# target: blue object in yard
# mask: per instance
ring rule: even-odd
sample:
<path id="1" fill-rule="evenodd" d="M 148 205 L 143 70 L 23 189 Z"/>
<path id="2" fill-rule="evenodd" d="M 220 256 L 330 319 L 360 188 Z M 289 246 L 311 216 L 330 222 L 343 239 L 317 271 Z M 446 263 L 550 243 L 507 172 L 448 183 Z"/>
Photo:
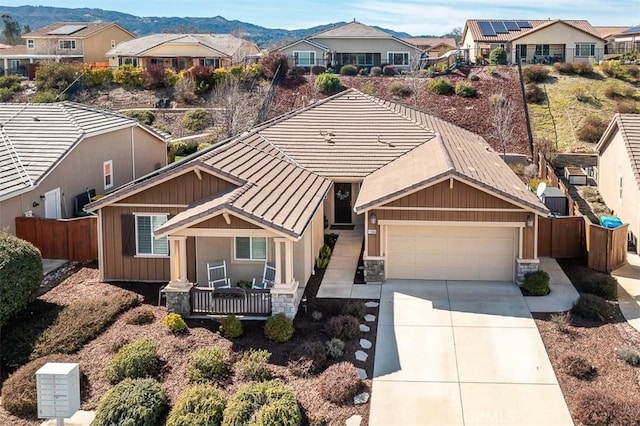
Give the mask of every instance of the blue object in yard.
<path id="1" fill-rule="evenodd" d="M 602 226 L 606 228 L 616 228 L 622 225 L 622 221 L 617 217 L 613 216 L 601 216 L 599 220 L 601 225 Z"/>

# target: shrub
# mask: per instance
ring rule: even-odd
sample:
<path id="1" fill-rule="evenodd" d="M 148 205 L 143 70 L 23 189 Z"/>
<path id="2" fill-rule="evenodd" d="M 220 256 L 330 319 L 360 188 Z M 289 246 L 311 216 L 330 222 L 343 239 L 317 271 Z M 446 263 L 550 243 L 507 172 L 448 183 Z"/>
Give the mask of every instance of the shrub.
<path id="1" fill-rule="evenodd" d="M 117 383 L 126 378 L 137 378 L 154 377 L 159 371 L 159 359 L 157 355 L 157 342 L 148 339 L 142 338 L 125 345 L 119 350 L 105 370 L 105 374 L 108 380 L 112 383 Z"/>
<path id="2" fill-rule="evenodd" d="M 382 67 L 382 73 L 384 76 L 391 77 L 395 76 L 397 73 L 395 66 L 391 65 L 384 65 L 386 66 Z"/>
<path id="3" fill-rule="evenodd" d="M 116 70 L 113 71 L 113 79 L 114 83 L 127 87 L 142 87 L 143 83 L 143 79 L 144 69 L 138 67 L 134 67 L 129 64 L 119 66 Z"/>
<path id="4" fill-rule="evenodd" d="M 42 258 L 38 249 L 30 243 L 26 241 L 0 231 L 0 302 L 0 326 L 6 323 L 7 319 L 26 307 L 29 303 L 35 299 L 43 278 Z"/>
<path id="5" fill-rule="evenodd" d="M 0 87 L 0 102 L 9 102 L 12 98 L 15 92 L 12 89 L 8 88 Z"/>
<path id="6" fill-rule="evenodd" d="M 590 62 L 582 61 L 577 62 L 573 63 L 573 70 L 574 74 L 581 75 L 588 75 L 593 73 L 593 68 Z"/>
<path id="7" fill-rule="evenodd" d="M 529 295 L 536 296 L 542 296 L 550 294 L 549 281 L 549 276 L 547 272 L 542 270 L 537 271 L 525 273 L 524 280 L 522 287 Z"/>
<path id="8" fill-rule="evenodd" d="M 579 283 L 579 288 L 581 292 L 593 294 L 608 300 L 617 300 L 617 280 L 611 276 L 603 273 L 594 272 L 585 275 Z"/>
<path id="9" fill-rule="evenodd" d="M 327 352 L 322 342 L 316 341 L 311 342 L 305 342 L 294 351 L 293 360 L 289 365 L 290 369 L 298 376 L 304 376 L 322 371 L 326 365 L 327 357 Z"/>
<path id="10" fill-rule="evenodd" d="M 115 425 L 130 426 L 155 426 L 160 420 L 168 407 L 167 396 L 165 391 L 155 379 L 126 379 L 105 393 L 97 408 L 93 426 L 111 426 Z"/>
<path id="11" fill-rule="evenodd" d="M 619 60 L 612 60 L 608 61 L 602 61 L 600 64 L 600 70 L 606 75 L 610 77 L 616 78 L 624 73 L 622 65 Z"/>
<path id="12" fill-rule="evenodd" d="M 78 362 L 77 358 L 69 355 L 54 354 L 30 362 L 17 370 L 3 383 L 1 395 L 3 407 L 12 414 L 22 417 L 33 417 L 37 415 L 36 371 L 48 362 Z"/>
<path id="13" fill-rule="evenodd" d="M 189 104 L 193 104 L 197 100 L 195 80 L 192 78 L 185 77 L 180 79 L 175 83 L 173 91 L 175 97 L 177 101 L 182 103 Z"/>
<path id="14" fill-rule="evenodd" d="M 325 325 L 325 328 L 329 336 L 346 340 L 352 340 L 360 335 L 360 323 L 358 319 L 349 315 L 339 315 L 329 319 Z"/>
<path id="15" fill-rule="evenodd" d="M 140 123 L 148 125 L 152 125 L 155 119 L 155 115 L 151 111 L 147 110 L 133 110 L 129 111 L 126 111 L 122 113 L 127 116 L 135 119 L 139 121 Z"/>
<path id="16" fill-rule="evenodd" d="M 182 393 L 178 398 L 168 417 L 166 426 L 218 426 L 222 423 L 224 410 L 226 405 L 226 401 L 222 392 L 214 386 L 201 384 L 191 387 Z"/>
<path id="17" fill-rule="evenodd" d="M 397 97 L 404 98 L 411 96 L 413 94 L 413 90 L 408 86 L 407 85 L 400 82 L 394 82 L 389 86 L 389 90 L 392 95 Z"/>
<path id="18" fill-rule="evenodd" d="M 493 77 L 497 76 L 498 74 L 495 66 L 488 66 L 486 70 L 487 74 Z"/>
<path id="19" fill-rule="evenodd" d="M 556 71 L 561 74 L 573 74 L 573 66 L 571 63 L 563 62 L 558 62 L 553 64 L 553 66 Z"/>
<path id="20" fill-rule="evenodd" d="M 465 82 L 461 81 L 456 84 L 455 89 L 455 93 L 460 96 L 463 97 L 468 98 L 477 96 L 476 95 L 476 90 L 472 84 Z"/>
<path id="21" fill-rule="evenodd" d="M 352 363 L 346 362 L 340 362 L 329 367 L 320 375 L 320 379 L 318 385 L 318 390 L 322 397 L 329 401 L 339 404 L 349 402 L 358 392 L 362 385 L 362 381 L 358 375 L 355 367 Z"/>
<path id="22" fill-rule="evenodd" d="M 8 75 L 4 76 L 0 76 L 0 88 L 4 88 L 9 89 L 14 92 L 20 89 L 20 77 L 19 77 L 15 75 Z"/>
<path id="23" fill-rule="evenodd" d="M 469 79 L 472 81 L 479 81 L 480 79 L 480 78 L 477 74 L 473 74 L 469 76 Z"/>
<path id="24" fill-rule="evenodd" d="M 289 66 L 288 64 L 288 60 L 285 54 L 279 51 L 271 51 L 261 60 L 262 71 L 266 78 L 270 79 L 274 78 L 276 72 L 280 67 L 281 77 L 287 74 Z"/>
<path id="25" fill-rule="evenodd" d="M 542 82 L 546 80 L 549 76 L 549 70 L 546 66 L 542 65 L 534 65 L 523 68 L 523 78 L 526 83 L 536 82 Z"/>
<path id="26" fill-rule="evenodd" d="M 603 321 L 607 321 L 614 315 L 614 308 L 603 298 L 592 294 L 584 293 L 586 294 L 581 294 L 579 298 L 572 308 L 572 314 L 588 319 Z"/>
<path id="27" fill-rule="evenodd" d="M 616 103 L 616 107 L 617 111 L 621 114 L 636 114 L 640 113 L 640 109 L 639 111 L 636 101 L 620 101 Z"/>
<path id="28" fill-rule="evenodd" d="M 377 77 L 382 75 L 382 68 L 380 67 L 372 67 L 370 70 L 370 75 L 373 76 Z"/>
<path id="29" fill-rule="evenodd" d="M 294 76 L 303 76 L 307 74 L 307 72 L 305 68 L 303 67 L 295 66 L 289 70 L 289 75 Z"/>
<path id="30" fill-rule="evenodd" d="M 191 131 L 195 132 L 203 130 L 208 126 L 208 115 L 205 109 L 195 109 L 187 112 L 184 116 L 180 124 L 185 128 Z"/>
<path id="31" fill-rule="evenodd" d="M 240 361 L 237 362 L 235 366 L 237 375 L 242 379 L 258 381 L 268 379 L 272 376 L 267 364 L 271 355 L 270 351 L 264 350 L 249 349 L 248 351 L 244 353 Z"/>
<path id="32" fill-rule="evenodd" d="M 624 361 L 630 365 L 636 367 L 640 367 L 640 352 L 628 346 L 617 348 L 615 352 L 617 357 L 618 358 Z"/>
<path id="33" fill-rule="evenodd" d="M 576 354 L 567 354 L 561 358 L 560 363 L 561 367 L 564 371 L 566 373 L 580 380 L 591 381 L 597 376 L 597 368 L 582 357 Z"/>
<path id="34" fill-rule="evenodd" d="M 366 313 L 367 308 L 364 302 L 356 300 L 348 300 L 342 305 L 341 312 L 342 315 L 350 315 L 358 319 L 362 319 Z"/>
<path id="35" fill-rule="evenodd" d="M 236 317 L 232 314 L 227 316 L 220 321 L 220 325 L 219 330 L 222 335 L 227 338 L 235 338 L 241 336 L 243 332 L 242 322 Z"/>
<path id="36" fill-rule="evenodd" d="M 328 73 L 324 73 L 317 76 L 314 83 L 314 87 L 320 92 L 326 94 L 332 94 L 338 92 L 341 86 L 340 79 L 336 76 L 332 74 Z"/>
<path id="37" fill-rule="evenodd" d="M 322 312 L 317 310 L 314 310 L 311 314 L 312 319 L 313 321 L 318 322 L 321 320 L 322 320 L 323 316 Z"/>
<path id="38" fill-rule="evenodd" d="M 436 94 L 441 95 L 450 93 L 453 89 L 453 88 L 447 78 L 442 77 L 438 77 L 431 80 L 428 84 L 428 90 Z"/>
<path id="39" fill-rule="evenodd" d="M 583 124 L 577 133 L 578 138 L 587 142 L 595 143 L 599 141 L 603 134 L 606 129 L 607 125 L 599 116 L 593 114 L 588 116 L 587 116 Z"/>
<path id="40" fill-rule="evenodd" d="M 316 75 L 316 76 L 322 74 L 326 72 L 326 67 L 319 65 L 313 65 L 311 68 L 311 74 Z"/>
<path id="41" fill-rule="evenodd" d="M 294 333 L 293 321 L 282 313 L 269 317 L 267 320 L 264 328 L 265 336 L 269 339 L 276 342 L 282 343 L 290 340 Z"/>
<path id="42" fill-rule="evenodd" d="M 129 312 L 124 315 L 124 320 L 126 324 L 133 325 L 140 325 L 152 323 L 155 319 L 155 315 L 151 309 L 139 309 Z"/>
<path id="43" fill-rule="evenodd" d="M 558 330 L 563 333 L 567 333 L 570 331 L 570 327 L 572 320 L 570 312 L 563 312 L 551 314 L 550 319 L 556 326 Z"/>
<path id="44" fill-rule="evenodd" d="M 40 91 L 45 91 L 49 89 L 54 89 L 61 92 L 74 82 L 78 75 L 79 71 L 78 67 L 70 64 L 50 62 L 39 65 L 35 73 L 35 81 L 37 86 Z"/>
<path id="45" fill-rule="evenodd" d="M 640 66 L 636 65 L 630 65 L 626 67 L 627 72 L 631 77 L 636 78 L 640 77 Z"/>
<path id="46" fill-rule="evenodd" d="M 325 346 L 326 350 L 328 356 L 332 358 L 339 358 L 343 356 L 345 346 L 345 342 L 340 339 L 336 338 L 332 338 L 332 339 L 325 342 Z"/>
<path id="47" fill-rule="evenodd" d="M 506 50 L 500 47 L 493 49 L 490 53 L 489 60 L 490 64 L 495 65 L 506 65 L 507 63 L 507 55 Z"/>
<path id="48" fill-rule="evenodd" d="M 187 373 L 190 380 L 197 383 L 213 381 L 227 372 L 227 366 L 225 362 L 225 350 L 220 347 L 214 346 L 198 349 L 191 356 L 190 362 L 187 368 Z"/>
<path id="49" fill-rule="evenodd" d="M 84 83 L 87 87 L 102 86 L 106 86 L 113 82 L 113 70 L 108 67 L 101 68 L 97 67 L 86 67 L 84 70 Z"/>
<path id="50" fill-rule="evenodd" d="M 192 79 L 194 83 L 194 93 L 200 95 L 207 93 L 214 89 L 220 81 L 226 78 L 226 71 L 219 72 L 215 69 L 209 66 L 202 66 L 198 65 L 188 69 L 183 76 L 184 79 Z"/>
<path id="51" fill-rule="evenodd" d="M 40 91 L 34 93 L 30 96 L 29 101 L 33 103 L 50 103 L 63 101 L 67 99 L 67 94 L 62 94 L 56 89 L 46 89 L 48 90 Z"/>
<path id="52" fill-rule="evenodd" d="M 525 97 L 527 102 L 532 103 L 539 103 L 545 100 L 545 94 L 543 90 L 539 86 L 534 83 L 530 83 L 525 86 Z"/>
<path id="53" fill-rule="evenodd" d="M 615 396 L 611 393 L 595 389 L 581 391 L 575 398 L 574 409 L 576 423 L 586 426 L 624 426 L 640 423 L 640 413 L 637 405 Z"/>
<path id="54" fill-rule="evenodd" d="M 356 66 L 349 64 L 345 64 L 347 65 L 343 65 L 340 69 L 340 75 L 349 76 L 354 76 L 358 74 L 358 70 Z"/>
<path id="55" fill-rule="evenodd" d="M 295 426 L 300 425 L 302 420 L 301 412 L 297 402 L 293 389 L 279 381 L 249 383 L 241 386 L 233 397 L 229 400 L 224 412 L 222 426 L 268 426 L 272 425 Z"/>

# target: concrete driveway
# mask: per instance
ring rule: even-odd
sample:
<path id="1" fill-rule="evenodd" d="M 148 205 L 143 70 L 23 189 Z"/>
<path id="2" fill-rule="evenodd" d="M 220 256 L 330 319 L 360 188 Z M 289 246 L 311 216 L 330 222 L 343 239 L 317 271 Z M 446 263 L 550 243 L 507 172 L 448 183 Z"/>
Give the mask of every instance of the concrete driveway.
<path id="1" fill-rule="evenodd" d="M 572 425 L 572 420 L 541 339 L 524 298 L 515 284 L 507 283 L 398 280 L 388 280 L 382 287 L 376 347 L 370 418 L 370 425 Z"/>

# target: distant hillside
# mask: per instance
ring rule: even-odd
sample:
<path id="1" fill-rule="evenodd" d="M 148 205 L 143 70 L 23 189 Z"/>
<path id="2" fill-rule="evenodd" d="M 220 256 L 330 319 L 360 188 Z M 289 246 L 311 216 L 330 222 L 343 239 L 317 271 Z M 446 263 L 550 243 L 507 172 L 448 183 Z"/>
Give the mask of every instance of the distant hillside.
<path id="1" fill-rule="evenodd" d="M 295 40 L 344 22 L 339 22 L 311 28 L 291 30 L 279 29 L 272 29 L 236 20 L 230 21 L 220 16 L 208 18 L 184 17 L 140 17 L 128 14 L 100 9 L 80 8 L 75 9 L 54 7 L 36 6 L 26 6 L 12 7 L 0 6 L 0 14 L 8 14 L 22 26 L 26 24 L 33 30 L 55 22 L 66 21 L 96 21 L 115 22 L 139 36 L 155 33 L 170 32 L 229 33 L 255 41 L 262 49 L 290 40 Z M 397 37 L 411 37 L 408 33 L 398 32 L 383 28 L 375 27 Z"/>

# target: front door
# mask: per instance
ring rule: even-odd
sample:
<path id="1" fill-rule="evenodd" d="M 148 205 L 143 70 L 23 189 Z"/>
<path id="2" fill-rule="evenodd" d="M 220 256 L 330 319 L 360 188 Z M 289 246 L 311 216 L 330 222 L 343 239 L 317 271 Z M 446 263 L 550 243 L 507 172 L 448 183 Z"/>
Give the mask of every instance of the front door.
<path id="1" fill-rule="evenodd" d="M 334 183 L 334 211 L 335 215 L 334 219 L 335 223 L 351 223 L 352 221 L 351 205 L 352 195 L 352 183 Z"/>

